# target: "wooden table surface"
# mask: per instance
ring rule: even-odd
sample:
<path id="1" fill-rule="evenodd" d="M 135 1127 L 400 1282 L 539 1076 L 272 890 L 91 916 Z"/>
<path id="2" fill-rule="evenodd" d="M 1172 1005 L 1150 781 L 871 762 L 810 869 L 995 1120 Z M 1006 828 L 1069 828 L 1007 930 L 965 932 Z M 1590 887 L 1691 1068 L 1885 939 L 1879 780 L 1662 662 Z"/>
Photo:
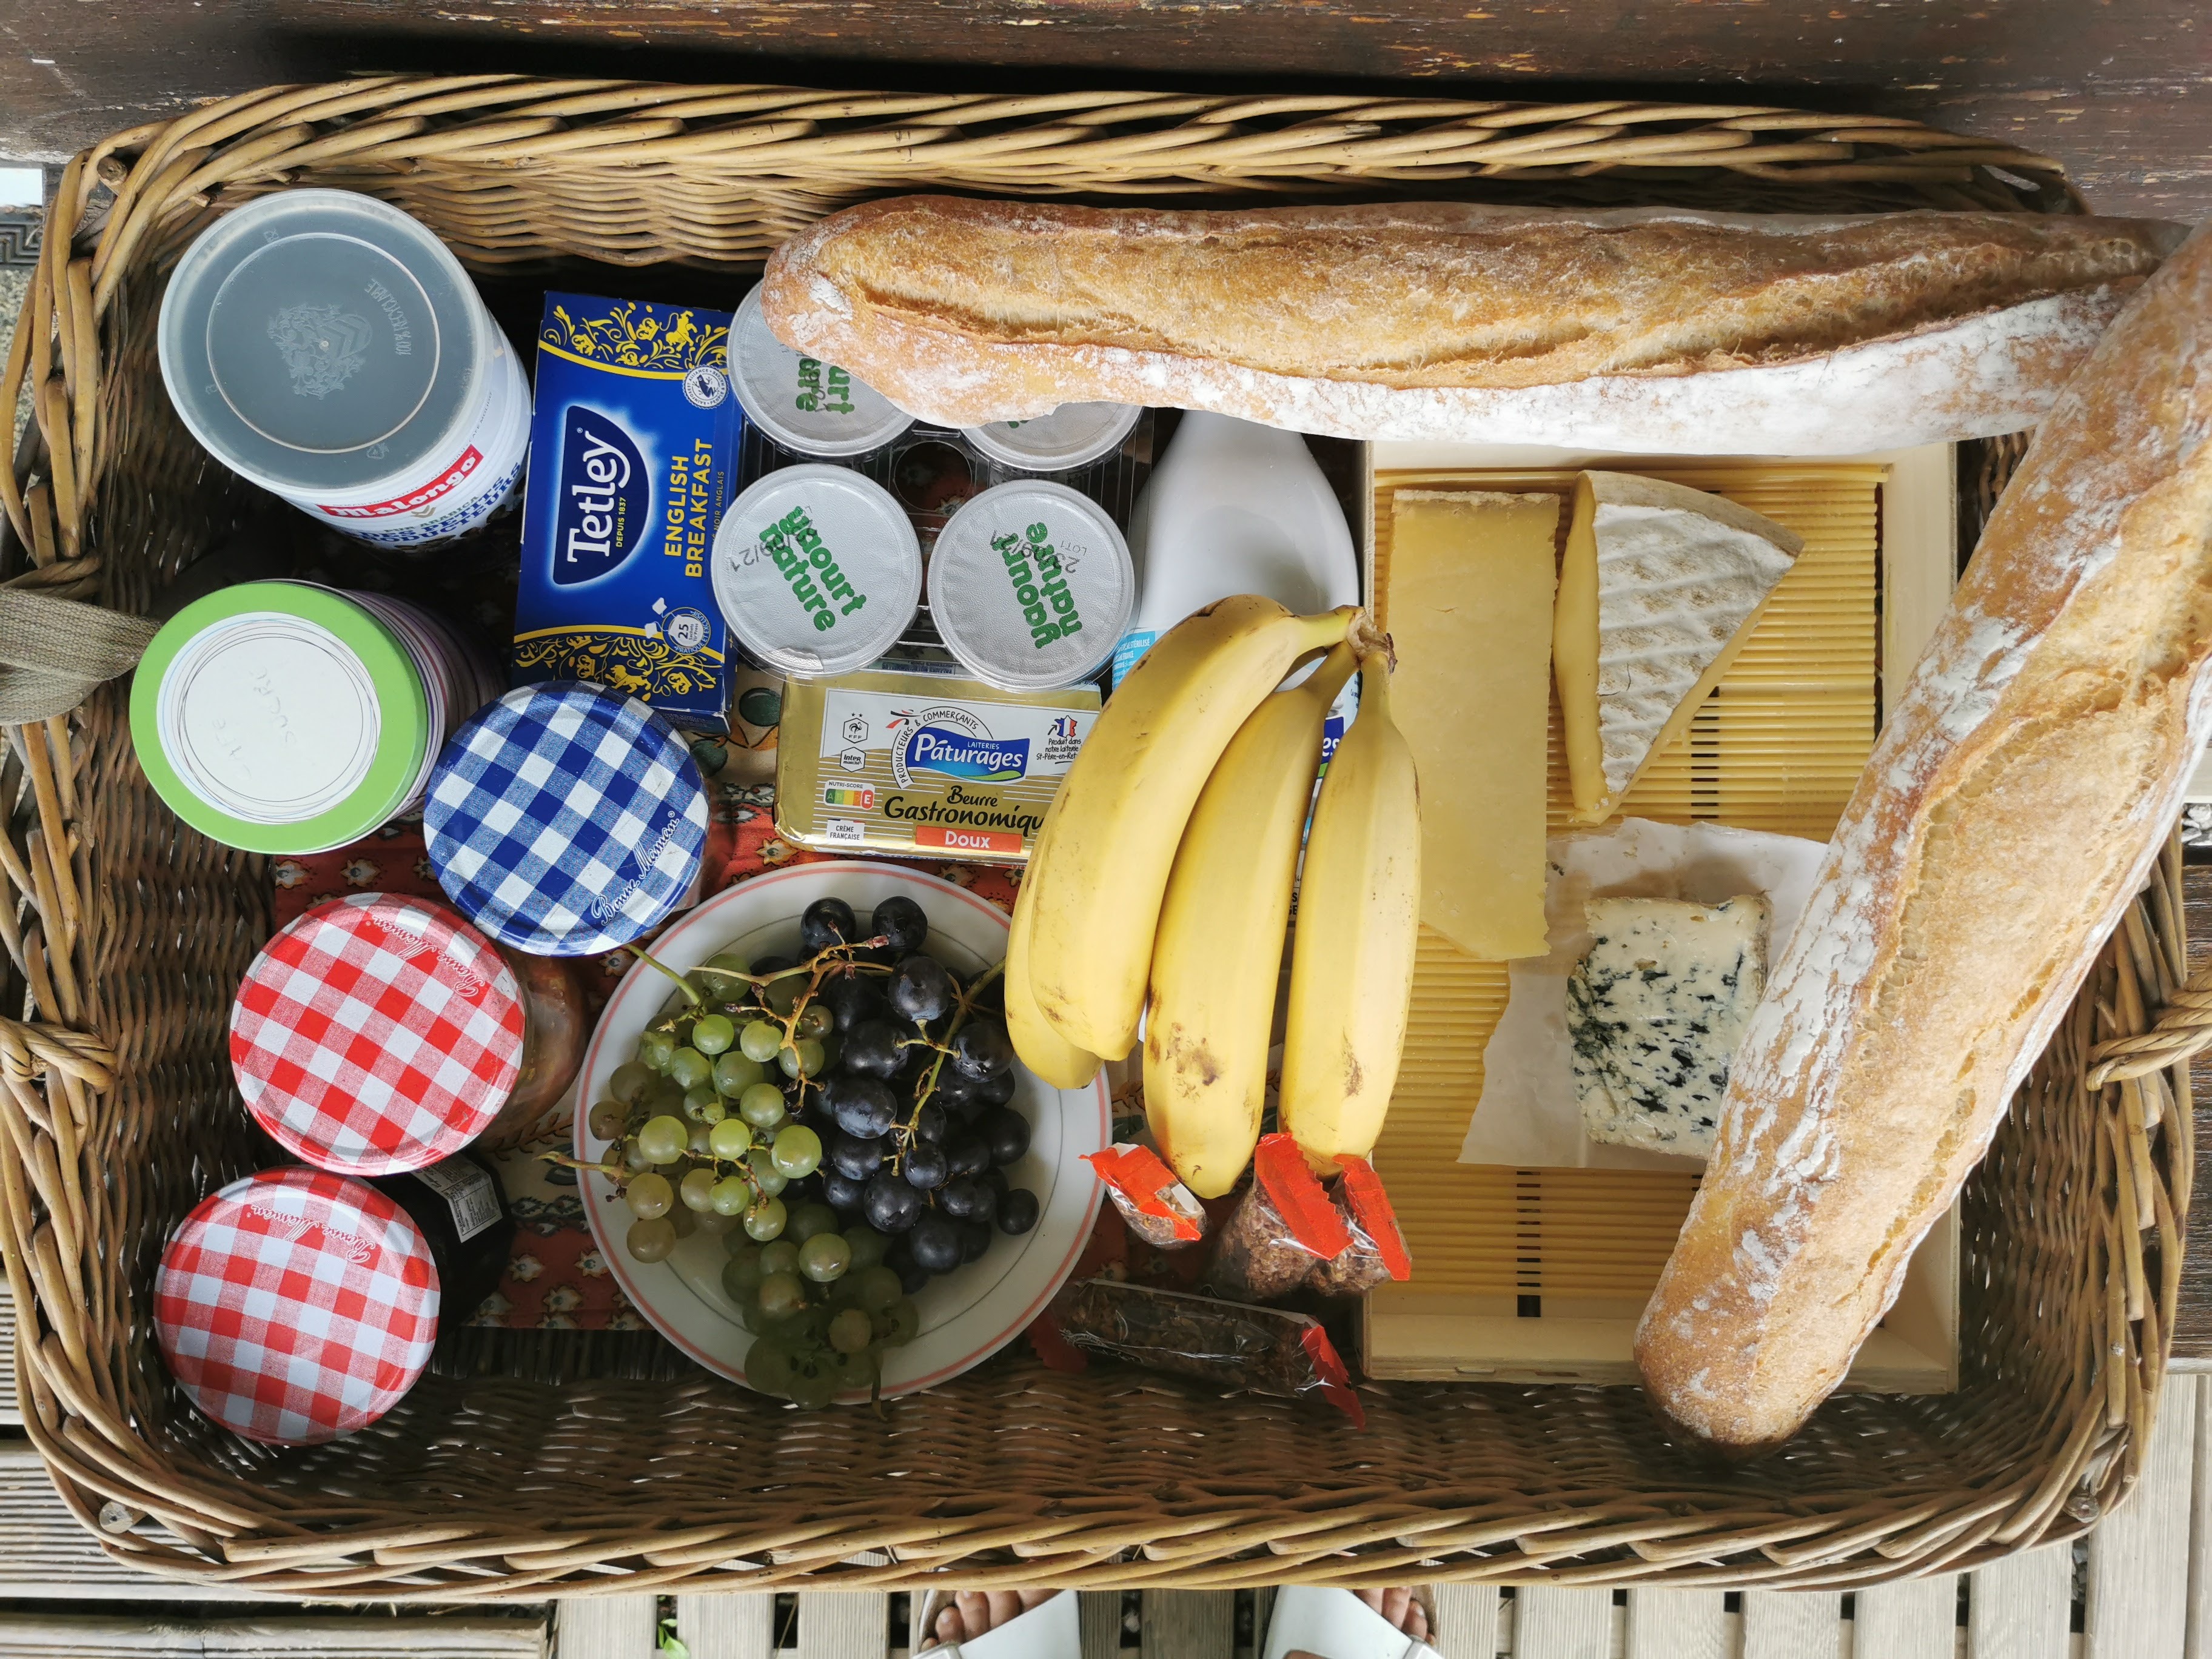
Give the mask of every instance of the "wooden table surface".
<path id="1" fill-rule="evenodd" d="M 2037 149 L 2061 159 L 2100 210 L 2198 220 L 2212 214 L 2212 10 L 2199 0 L 10 0 L 0 11 L 0 158 L 57 161 L 106 132 L 176 112 L 194 98 L 373 69 L 501 70 L 680 80 L 783 78 L 834 84 L 1039 89 L 1078 82 L 1398 88 L 1408 83 L 1555 100 L 1592 93 L 1758 102 L 1898 114 Z"/>

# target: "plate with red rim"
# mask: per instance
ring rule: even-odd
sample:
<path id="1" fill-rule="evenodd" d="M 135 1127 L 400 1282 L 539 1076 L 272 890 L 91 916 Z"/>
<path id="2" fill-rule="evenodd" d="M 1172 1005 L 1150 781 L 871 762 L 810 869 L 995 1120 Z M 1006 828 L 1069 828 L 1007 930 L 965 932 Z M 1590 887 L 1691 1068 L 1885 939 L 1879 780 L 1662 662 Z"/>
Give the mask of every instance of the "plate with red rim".
<path id="1" fill-rule="evenodd" d="M 1039 1199 L 1040 1219 L 1027 1235 L 997 1233 L 983 1258 L 929 1281 L 915 1297 L 921 1328 L 912 1342 L 883 1352 L 882 1394 L 890 1397 L 943 1383 L 988 1358 L 1024 1330 L 1069 1277 L 1097 1218 L 1101 1186 L 1083 1158 L 1110 1143 L 1110 1100 L 1103 1073 L 1085 1089 L 1059 1091 L 1017 1064 L 1013 1106 L 1032 1126 L 1030 1150 L 1005 1172 L 1011 1186 L 1030 1189 Z M 920 902 L 931 924 L 925 949 L 966 980 L 1004 958 L 1009 918 L 994 906 L 957 884 L 897 864 L 837 860 L 791 866 L 728 887 L 680 918 L 651 946 L 656 960 L 683 973 L 726 951 L 748 959 L 799 954 L 799 915 L 816 899 L 836 896 L 864 919 L 882 900 L 900 894 Z M 623 1246 L 632 1217 L 608 1177 L 593 1170 L 578 1172 L 583 1206 L 606 1267 L 643 1316 L 683 1352 L 709 1370 L 743 1383 L 745 1356 L 753 1340 L 720 1285 L 725 1239 L 695 1231 L 662 1263 L 637 1262 Z M 597 1161 L 608 1144 L 590 1133 L 588 1112 L 669 997 L 669 981 L 641 965 L 624 975 L 595 1029 L 576 1085 L 574 1152 L 579 1160 Z"/>

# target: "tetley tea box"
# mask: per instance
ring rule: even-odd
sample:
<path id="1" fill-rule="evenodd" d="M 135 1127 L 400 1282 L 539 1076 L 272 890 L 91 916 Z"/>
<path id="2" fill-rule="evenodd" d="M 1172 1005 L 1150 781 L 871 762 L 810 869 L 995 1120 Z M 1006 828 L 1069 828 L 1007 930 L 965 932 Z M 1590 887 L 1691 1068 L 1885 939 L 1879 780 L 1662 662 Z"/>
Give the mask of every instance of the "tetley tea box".
<path id="1" fill-rule="evenodd" d="M 730 648 L 708 569 L 714 534 L 734 479 L 744 421 L 730 386 L 726 360 L 730 313 L 556 292 L 547 295 L 539 338 L 513 657 L 518 683 L 562 678 L 608 685 L 642 700 L 679 726 L 726 732 Z"/>

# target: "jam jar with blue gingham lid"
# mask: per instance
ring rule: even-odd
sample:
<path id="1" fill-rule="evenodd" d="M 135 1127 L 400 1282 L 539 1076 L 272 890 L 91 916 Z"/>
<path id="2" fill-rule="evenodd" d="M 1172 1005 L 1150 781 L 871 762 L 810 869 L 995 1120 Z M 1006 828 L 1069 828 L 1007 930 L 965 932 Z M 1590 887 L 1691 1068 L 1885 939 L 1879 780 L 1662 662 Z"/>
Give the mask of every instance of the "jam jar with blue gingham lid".
<path id="1" fill-rule="evenodd" d="M 517 689 L 480 711 L 449 739 L 431 779 L 423 809 L 424 836 L 433 872 L 455 908 L 494 940 L 529 955 L 584 957 L 642 939 L 692 898 L 702 871 L 709 807 L 702 775 L 676 730 L 643 703 L 605 688 L 577 683 L 549 683 Z"/>

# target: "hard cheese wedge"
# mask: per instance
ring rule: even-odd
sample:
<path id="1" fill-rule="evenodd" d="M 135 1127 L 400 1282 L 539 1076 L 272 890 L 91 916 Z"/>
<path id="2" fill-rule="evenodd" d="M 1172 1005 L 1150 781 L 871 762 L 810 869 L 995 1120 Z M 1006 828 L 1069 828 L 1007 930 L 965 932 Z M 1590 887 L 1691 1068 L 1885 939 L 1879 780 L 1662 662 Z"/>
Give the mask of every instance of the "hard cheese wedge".
<path id="1" fill-rule="evenodd" d="M 1546 741 L 1559 500 L 1549 494 L 1395 492 L 1385 615 L 1399 660 L 1391 693 L 1399 724 L 1415 755 L 1422 805 L 1421 920 L 1474 957 L 1500 960 L 1545 954 Z"/>
<path id="2" fill-rule="evenodd" d="M 1577 822 L 1601 822 L 1650 761 L 1677 739 L 1740 651 L 1762 605 L 1804 545 L 1798 535 L 1724 498 L 1684 486 L 1622 472 L 1581 473 L 1559 575 L 1553 654 Z"/>

